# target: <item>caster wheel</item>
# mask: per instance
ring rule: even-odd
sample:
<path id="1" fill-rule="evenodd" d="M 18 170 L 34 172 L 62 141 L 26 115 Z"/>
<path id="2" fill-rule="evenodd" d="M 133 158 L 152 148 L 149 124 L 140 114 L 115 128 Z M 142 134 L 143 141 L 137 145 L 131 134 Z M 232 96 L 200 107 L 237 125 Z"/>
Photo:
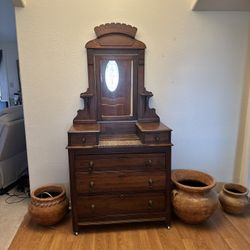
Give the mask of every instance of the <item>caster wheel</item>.
<path id="1" fill-rule="evenodd" d="M 74 235 L 77 236 L 78 236 L 79 233 L 78 232 L 74 232 Z"/>

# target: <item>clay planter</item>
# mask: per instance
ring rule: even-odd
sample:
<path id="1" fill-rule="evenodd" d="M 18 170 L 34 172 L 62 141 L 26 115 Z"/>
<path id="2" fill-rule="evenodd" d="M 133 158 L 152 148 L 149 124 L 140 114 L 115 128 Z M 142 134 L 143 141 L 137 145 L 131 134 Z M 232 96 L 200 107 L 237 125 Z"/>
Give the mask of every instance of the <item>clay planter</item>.
<path id="1" fill-rule="evenodd" d="M 241 214 L 247 211 L 247 209 L 250 209 L 250 200 L 248 196 L 247 197 L 248 192 L 247 188 L 241 185 L 232 183 L 229 183 L 224 185 L 222 191 L 220 192 L 219 199 L 222 207 L 224 211 L 233 214 Z"/>
<path id="2" fill-rule="evenodd" d="M 207 220 L 213 213 L 216 210 L 218 203 L 217 193 L 213 189 L 216 183 L 213 177 L 205 173 L 199 171 L 179 169 L 172 171 L 171 177 L 174 185 L 174 189 L 172 191 L 172 199 L 173 209 L 176 215 L 183 221 L 190 224 L 196 224 L 201 223 Z"/>
<path id="3" fill-rule="evenodd" d="M 65 190 L 62 186 L 52 185 L 50 186 L 43 186 L 33 191 L 31 195 L 31 201 L 29 207 L 29 212 L 33 220 L 42 225 L 53 225 L 57 223 L 64 217 L 68 210 L 68 200 L 66 196 Z"/>

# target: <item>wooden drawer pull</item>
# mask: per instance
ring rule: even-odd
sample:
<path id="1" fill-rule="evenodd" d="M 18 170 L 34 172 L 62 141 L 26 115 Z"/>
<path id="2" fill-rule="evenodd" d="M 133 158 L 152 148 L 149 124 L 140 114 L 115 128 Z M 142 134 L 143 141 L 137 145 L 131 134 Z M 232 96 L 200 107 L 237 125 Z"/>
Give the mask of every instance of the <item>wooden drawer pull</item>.
<path id="1" fill-rule="evenodd" d="M 154 201 L 150 200 L 148 202 L 148 207 L 151 209 L 153 206 L 153 202 Z"/>
<path id="2" fill-rule="evenodd" d="M 89 165 L 88 171 L 91 172 L 92 172 L 94 167 L 94 163 L 95 162 L 91 161 L 90 160 Z"/>
<path id="3" fill-rule="evenodd" d="M 159 136 L 155 136 L 154 138 L 156 142 L 159 142 L 160 141 L 160 137 Z"/>
<path id="4" fill-rule="evenodd" d="M 82 138 L 81 140 L 84 145 L 86 142 L 86 137 L 82 137 Z"/>
<path id="5" fill-rule="evenodd" d="M 152 160 L 147 160 L 145 163 L 146 166 L 148 167 L 152 167 Z"/>
<path id="6" fill-rule="evenodd" d="M 93 182 L 95 181 L 90 181 L 89 186 L 91 188 L 93 188 L 95 183 Z"/>
<path id="7" fill-rule="evenodd" d="M 153 180 L 150 178 L 148 181 L 149 186 L 152 187 L 153 185 Z"/>
<path id="8" fill-rule="evenodd" d="M 95 209 L 95 205 L 93 203 L 91 206 L 92 211 L 93 210 Z"/>

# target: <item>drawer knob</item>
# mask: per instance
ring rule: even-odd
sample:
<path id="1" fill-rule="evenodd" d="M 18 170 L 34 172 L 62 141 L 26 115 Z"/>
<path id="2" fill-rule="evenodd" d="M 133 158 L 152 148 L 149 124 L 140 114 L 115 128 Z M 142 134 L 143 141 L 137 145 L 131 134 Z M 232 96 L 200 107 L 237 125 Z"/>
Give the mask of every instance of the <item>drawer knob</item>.
<path id="1" fill-rule="evenodd" d="M 86 137 L 82 137 L 81 141 L 82 141 L 83 144 L 86 143 Z"/>
<path id="2" fill-rule="evenodd" d="M 148 167 L 152 167 L 152 160 L 147 160 L 145 163 L 146 166 Z"/>
<path id="3" fill-rule="evenodd" d="M 124 194 L 121 194 L 120 197 L 120 199 L 124 199 Z"/>
<path id="4" fill-rule="evenodd" d="M 93 203 L 91 206 L 92 211 L 94 208 L 95 210 L 95 205 Z"/>
<path id="5" fill-rule="evenodd" d="M 155 137 L 154 137 L 156 142 L 159 142 L 160 141 L 160 137 L 156 135 Z"/>
<path id="6" fill-rule="evenodd" d="M 148 207 L 151 208 L 153 207 L 153 202 L 154 201 L 150 200 L 148 202 Z"/>
<path id="7" fill-rule="evenodd" d="M 150 187 L 152 187 L 153 183 L 153 180 L 150 178 L 148 181 Z"/>
<path id="8" fill-rule="evenodd" d="M 90 160 L 89 165 L 88 171 L 91 172 L 92 172 L 94 167 L 94 163 L 95 162 L 91 161 Z"/>
<path id="9" fill-rule="evenodd" d="M 91 188 L 93 188 L 95 183 L 93 182 L 95 181 L 90 181 L 89 186 Z"/>

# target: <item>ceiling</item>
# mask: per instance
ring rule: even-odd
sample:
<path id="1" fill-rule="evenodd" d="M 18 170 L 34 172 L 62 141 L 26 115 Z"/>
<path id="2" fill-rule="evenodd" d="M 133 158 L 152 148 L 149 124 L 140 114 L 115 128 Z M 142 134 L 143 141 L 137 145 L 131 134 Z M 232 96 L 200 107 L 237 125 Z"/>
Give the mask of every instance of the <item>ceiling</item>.
<path id="1" fill-rule="evenodd" d="M 0 0 L 0 42 L 11 42 L 16 41 L 16 32 L 15 19 L 14 8 L 11 0 Z"/>

